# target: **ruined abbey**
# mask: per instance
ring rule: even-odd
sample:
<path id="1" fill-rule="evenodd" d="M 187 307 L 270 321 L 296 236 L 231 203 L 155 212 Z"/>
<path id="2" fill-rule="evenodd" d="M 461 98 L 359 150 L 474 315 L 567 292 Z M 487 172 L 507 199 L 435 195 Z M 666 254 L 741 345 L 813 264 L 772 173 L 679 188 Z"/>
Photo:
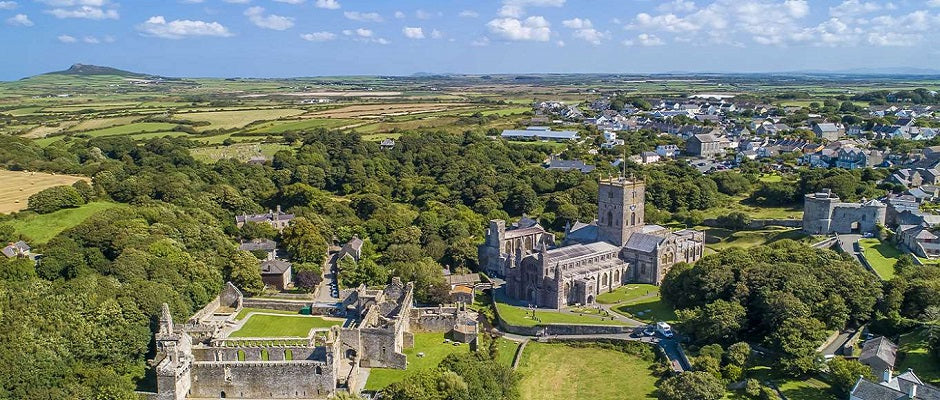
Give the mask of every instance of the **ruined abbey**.
<path id="1" fill-rule="evenodd" d="M 407 368 L 408 360 L 403 350 L 414 346 L 413 332 L 445 332 L 453 341 L 474 342 L 477 336 L 476 315 L 461 306 L 424 308 L 413 307 L 413 283 L 404 284 L 396 278 L 382 290 L 370 290 L 364 287 L 343 291 L 340 305 L 326 306 L 309 305 L 314 313 L 345 318 L 343 325 L 325 329 L 312 329 L 306 338 L 234 337 L 229 336 L 239 327 L 235 318 L 251 299 L 245 299 L 237 288 L 229 282 L 218 297 L 182 325 L 174 324 L 168 305 L 163 305 L 158 331 L 155 335 L 157 354 L 152 362 L 157 376 L 157 391 L 146 395 L 153 400 L 175 400 L 189 398 L 255 398 L 276 399 L 325 398 L 339 391 L 356 392 L 361 383 L 359 376 L 362 368 Z M 265 299 L 266 305 L 287 309 L 294 306 L 298 311 L 302 305 L 297 302 L 285 302 L 281 304 Z"/>

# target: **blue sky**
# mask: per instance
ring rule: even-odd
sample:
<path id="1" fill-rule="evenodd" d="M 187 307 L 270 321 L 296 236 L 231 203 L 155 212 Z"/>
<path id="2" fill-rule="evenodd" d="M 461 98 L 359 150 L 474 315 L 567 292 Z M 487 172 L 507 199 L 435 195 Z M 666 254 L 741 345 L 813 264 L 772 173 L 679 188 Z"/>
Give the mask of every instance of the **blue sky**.
<path id="1" fill-rule="evenodd" d="M 65 68 L 74 63 L 95 64 L 169 76 L 266 77 L 373 74 L 409 75 L 416 72 L 491 73 L 581 72 L 648 73 L 678 71 L 707 72 L 764 72 L 815 69 L 834 70 L 895 67 L 936 68 L 940 59 L 940 0 L 496 0 L 380 0 L 0 0 L 0 47 L 5 61 L 0 64 L 0 79 L 7 80 Z"/>

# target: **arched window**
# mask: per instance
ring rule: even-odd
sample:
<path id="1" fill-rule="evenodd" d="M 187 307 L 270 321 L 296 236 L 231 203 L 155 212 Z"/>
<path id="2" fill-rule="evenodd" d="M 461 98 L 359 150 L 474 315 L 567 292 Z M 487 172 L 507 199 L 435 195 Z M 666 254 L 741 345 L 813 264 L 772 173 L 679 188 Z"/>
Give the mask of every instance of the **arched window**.
<path id="1" fill-rule="evenodd" d="M 284 360 L 288 361 L 292 360 L 292 350 L 288 349 L 284 351 Z"/>
<path id="2" fill-rule="evenodd" d="M 317 365 L 315 368 L 315 374 L 318 375 L 322 375 L 323 371 L 321 366 Z"/>
<path id="3" fill-rule="evenodd" d="M 637 213 L 633 212 L 631 214 L 631 226 L 634 225 L 636 225 L 636 214 Z"/>
<path id="4" fill-rule="evenodd" d="M 604 273 L 602 277 L 602 286 L 606 287 L 607 285 L 608 287 L 608 277 L 607 273 Z"/>
<path id="5" fill-rule="evenodd" d="M 244 351 L 242 350 L 238 350 L 237 353 L 237 360 L 240 361 L 245 361 L 246 359 L 246 355 Z"/>
<path id="6" fill-rule="evenodd" d="M 269 361 L 269 355 L 267 350 L 266 349 L 262 349 L 260 354 L 262 362 L 263 361 Z"/>
<path id="7" fill-rule="evenodd" d="M 608 211 L 607 216 L 607 226 L 612 226 L 613 218 L 612 212 Z"/>

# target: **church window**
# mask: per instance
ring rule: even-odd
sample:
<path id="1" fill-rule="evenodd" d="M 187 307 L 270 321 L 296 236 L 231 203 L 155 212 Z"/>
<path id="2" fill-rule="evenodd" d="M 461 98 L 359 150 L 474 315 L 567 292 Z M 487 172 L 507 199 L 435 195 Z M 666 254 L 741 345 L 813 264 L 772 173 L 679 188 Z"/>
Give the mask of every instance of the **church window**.
<path id="1" fill-rule="evenodd" d="M 607 224 L 608 226 L 612 226 L 613 218 L 612 212 L 608 211 L 607 216 Z"/>
<path id="2" fill-rule="evenodd" d="M 632 213 L 631 214 L 631 225 L 636 225 L 636 213 L 634 212 Z"/>

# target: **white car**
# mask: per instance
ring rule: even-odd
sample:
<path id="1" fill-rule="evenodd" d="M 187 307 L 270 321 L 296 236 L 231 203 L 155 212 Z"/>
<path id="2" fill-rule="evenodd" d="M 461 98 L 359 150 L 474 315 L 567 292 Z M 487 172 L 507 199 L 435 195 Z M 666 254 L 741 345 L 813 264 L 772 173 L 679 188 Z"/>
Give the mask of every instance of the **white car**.
<path id="1" fill-rule="evenodd" d="M 673 332 L 671 329 L 670 325 L 665 322 L 659 321 L 661 322 L 657 322 L 656 327 L 656 331 L 664 337 L 669 338 L 673 336 Z"/>
<path id="2" fill-rule="evenodd" d="M 649 325 L 644 329 L 643 334 L 647 336 L 651 336 L 655 335 L 656 331 L 654 326 L 653 325 Z"/>

